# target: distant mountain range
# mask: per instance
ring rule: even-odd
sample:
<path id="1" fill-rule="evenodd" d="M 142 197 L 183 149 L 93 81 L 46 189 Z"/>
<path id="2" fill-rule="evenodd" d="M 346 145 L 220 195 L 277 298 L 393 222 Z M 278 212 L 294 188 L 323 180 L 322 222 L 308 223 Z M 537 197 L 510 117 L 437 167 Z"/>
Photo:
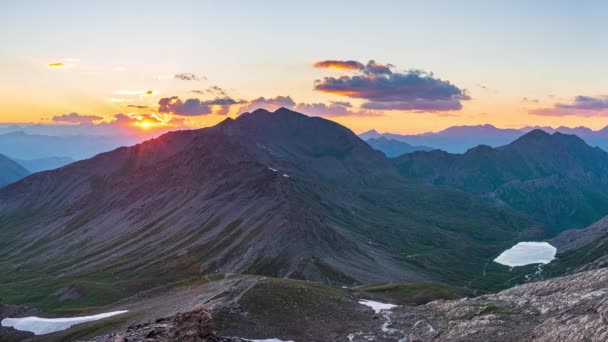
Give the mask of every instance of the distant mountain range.
<path id="1" fill-rule="evenodd" d="M 75 161 L 75 160 L 69 157 L 46 157 L 48 158 L 32 159 L 27 160 L 21 159 L 12 159 L 32 173 L 49 170 L 55 169 L 66 165 L 71 163 Z"/>
<path id="2" fill-rule="evenodd" d="M 452 153 L 463 153 L 470 149 L 479 145 L 487 145 L 493 147 L 497 147 L 505 145 L 513 141 L 526 133 L 536 129 L 540 129 L 550 134 L 557 132 L 576 135 L 583 139 L 591 146 L 597 146 L 608 151 L 608 127 L 595 131 L 585 127 L 578 127 L 574 128 L 562 127 L 557 128 L 534 126 L 536 127 L 526 127 L 519 129 L 500 129 L 486 123 L 486 125 L 468 126 L 454 126 L 438 132 L 434 132 L 412 135 L 404 135 L 389 133 L 380 133 L 375 130 L 368 131 L 359 135 L 362 139 L 367 140 L 375 138 L 383 137 L 407 143 L 411 145 L 421 145 L 443 150 Z"/>
<path id="3" fill-rule="evenodd" d="M 25 177 L 31 173 L 16 162 L 5 156 L 0 153 L 0 187 L 1 187 L 19 180 Z"/>
<path id="4" fill-rule="evenodd" d="M 507 208 L 497 208 L 455 188 L 427 184 L 401 176 L 391 160 L 372 148 L 348 129 L 332 121 L 303 115 L 286 109 L 273 112 L 259 110 L 226 120 L 214 127 L 197 130 L 173 132 L 131 147 L 124 147 L 50 171 L 40 172 L 0 189 L 0 286 L 4 298 L 44 301 L 47 306 L 60 305 L 63 292 L 76 287 L 80 298 L 91 305 L 125 296 L 140 290 L 202 273 L 245 273 L 312 280 L 335 284 L 351 284 L 387 280 L 427 280 L 475 287 L 487 264 L 515 240 L 542 237 L 542 227 L 526 216 Z"/>
<path id="5" fill-rule="evenodd" d="M 546 224 L 552 236 L 566 229 L 585 227 L 608 214 L 608 154 L 599 148 L 590 146 L 577 136 L 563 134 L 558 132 L 551 135 L 541 130 L 533 130 L 509 144 L 499 148 L 494 148 L 483 145 L 473 148 L 462 154 L 452 154 L 439 150 L 406 154 L 393 160 L 403 176 L 422 179 L 430 183 L 449 185 L 474 194 L 500 205 L 506 205 L 529 215 L 537 220 Z"/>
<path id="6" fill-rule="evenodd" d="M 435 149 L 430 147 L 424 146 L 413 146 L 407 143 L 393 139 L 389 139 L 383 136 L 376 138 L 371 138 L 367 140 L 367 143 L 375 149 L 384 153 L 389 158 L 395 157 L 403 154 L 412 152 L 417 151 L 430 151 Z"/>
<path id="7" fill-rule="evenodd" d="M 140 142 L 140 138 L 133 136 L 110 136 L 88 135 L 74 135 L 56 136 L 37 134 L 30 134 L 20 131 L 16 131 L 3 134 L 0 134 L 0 153 L 15 159 L 22 160 L 53 158 L 60 156 L 78 160 L 91 157 L 97 154 L 117 148 L 121 146 L 130 145 Z M 40 164 L 34 167 L 35 168 L 40 168 Z"/>

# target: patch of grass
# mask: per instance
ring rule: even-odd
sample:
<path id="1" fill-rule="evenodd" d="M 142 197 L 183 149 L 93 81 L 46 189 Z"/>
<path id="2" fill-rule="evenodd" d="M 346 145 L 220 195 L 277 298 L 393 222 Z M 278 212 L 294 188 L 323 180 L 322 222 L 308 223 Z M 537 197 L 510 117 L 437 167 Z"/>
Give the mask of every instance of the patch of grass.
<path id="1" fill-rule="evenodd" d="M 470 316 L 469 319 L 473 319 L 473 318 L 491 314 L 498 315 L 517 315 L 521 313 L 519 312 L 513 311 L 506 307 L 502 307 L 492 304 L 474 304 L 472 306 L 482 308 L 479 312 Z"/>
<path id="2" fill-rule="evenodd" d="M 357 287 L 352 289 L 352 291 L 361 291 L 375 294 L 380 296 L 393 303 L 404 305 L 421 305 L 439 299 L 456 299 L 468 296 L 470 292 L 464 289 L 444 286 L 438 284 L 417 282 L 385 282 L 387 283 L 370 284 Z"/>

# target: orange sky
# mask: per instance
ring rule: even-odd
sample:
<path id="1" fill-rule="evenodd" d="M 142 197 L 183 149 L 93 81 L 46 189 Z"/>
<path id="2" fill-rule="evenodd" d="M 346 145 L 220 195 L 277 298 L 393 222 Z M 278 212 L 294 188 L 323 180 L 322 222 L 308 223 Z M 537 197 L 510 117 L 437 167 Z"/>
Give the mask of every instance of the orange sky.
<path id="1" fill-rule="evenodd" d="M 149 3 L 143 12 L 139 3 L 127 1 L 116 4 L 101 2 L 84 3 L 58 0 L 43 6 L 14 2 L 0 5 L 0 71 L 0 123 L 60 123 L 51 118 L 70 113 L 99 116 L 110 122 L 117 113 L 150 115 L 159 113 L 159 101 L 164 98 L 198 99 L 197 107 L 166 108 L 163 120 L 196 128 L 216 124 L 227 116 L 207 113 L 222 110 L 234 117 L 241 107 L 254 108 L 257 98 L 274 99 L 288 95 L 305 114 L 326 116 L 358 132 L 374 129 L 382 132 L 413 133 L 436 131 L 455 125 L 492 124 L 506 129 L 527 126 L 586 126 L 597 130 L 608 125 L 608 69 L 604 67 L 608 54 L 605 44 L 599 44 L 608 28 L 605 19 L 608 7 L 602 4 L 574 7 L 547 1 L 475 6 L 444 1 L 441 5 L 389 2 L 345 8 L 336 4 L 308 2 L 300 4 L 187 2 L 176 4 Z M 228 107 L 213 107 L 216 100 L 238 103 Z M 328 109 L 340 111 L 341 115 L 327 115 Z"/>

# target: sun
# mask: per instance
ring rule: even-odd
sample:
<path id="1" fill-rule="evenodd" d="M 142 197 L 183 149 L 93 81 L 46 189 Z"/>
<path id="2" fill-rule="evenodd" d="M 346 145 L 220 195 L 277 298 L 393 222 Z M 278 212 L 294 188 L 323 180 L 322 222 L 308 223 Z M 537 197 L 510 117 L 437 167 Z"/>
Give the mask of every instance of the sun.
<path id="1" fill-rule="evenodd" d="M 149 122 L 138 122 L 138 125 L 143 128 L 146 129 L 144 128 L 149 128 L 153 126 L 153 124 Z"/>
<path id="2" fill-rule="evenodd" d="M 160 126 L 162 126 L 162 123 L 157 123 L 149 121 L 142 120 L 137 122 L 134 125 L 141 129 L 146 130 L 147 130 Z"/>

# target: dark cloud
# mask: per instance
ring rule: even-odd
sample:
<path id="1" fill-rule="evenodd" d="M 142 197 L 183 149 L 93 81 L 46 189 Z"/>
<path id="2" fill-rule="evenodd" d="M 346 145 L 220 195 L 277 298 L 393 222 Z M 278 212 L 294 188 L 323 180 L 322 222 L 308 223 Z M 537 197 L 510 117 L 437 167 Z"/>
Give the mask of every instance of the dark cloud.
<path id="1" fill-rule="evenodd" d="M 261 97 L 244 103 L 239 109 L 239 113 L 251 112 L 257 109 L 262 108 L 270 111 L 274 111 L 282 107 L 303 113 L 304 114 L 315 116 L 375 116 L 379 114 L 377 113 L 369 111 L 352 111 L 350 102 L 334 102 L 329 104 L 321 103 L 297 103 L 289 96 L 278 96 L 274 98 L 269 98 Z"/>
<path id="2" fill-rule="evenodd" d="M 352 108 L 352 104 L 350 102 L 346 101 L 330 101 L 330 103 L 337 105 L 344 106 L 342 107 Z"/>
<path id="3" fill-rule="evenodd" d="M 410 70 L 402 72 L 391 72 L 392 64 L 383 65 L 370 61 L 364 68 L 360 70 L 361 74 L 353 76 L 327 77 L 315 82 L 315 90 L 326 93 L 367 100 L 361 107 L 365 109 L 382 110 L 400 110 L 433 112 L 458 110 L 462 109 L 461 101 L 471 100 L 465 91 L 447 81 L 436 78 L 433 74 L 420 70 Z"/>
<path id="4" fill-rule="evenodd" d="M 134 105 L 130 104 L 126 106 L 128 107 L 141 109 L 145 109 L 149 108 L 149 106 L 143 105 Z"/>
<path id="5" fill-rule="evenodd" d="M 72 112 L 74 113 L 53 116 L 51 120 L 55 122 L 65 123 L 82 124 L 91 124 L 95 122 L 103 120 L 103 117 L 98 116 L 94 115 L 84 115 Z"/>
<path id="6" fill-rule="evenodd" d="M 547 116 L 565 116 L 569 115 L 588 116 L 595 116 L 608 115 L 608 96 L 593 97 L 580 95 L 582 96 L 576 96 L 571 103 L 556 103 L 553 107 L 547 108 L 540 108 L 534 109 L 529 112 L 531 114 Z"/>
<path id="7" fill-rule="evenodd" d="M 391 68 L 394 67 L 391 63 L 386 65 L 376 63 L 374 60 L 370 60 L 366 66 L 365 67 L 364 72 L 368 74 L 373 74 L 377 75 L 386 74 L 390 74 L 392 73 Z"/>
<path id="8" fill-rule="evenodd" d="M 158 103 L 159 107 L 158 111 L 162 113 L 170 113 L 183 116 L 195 116 L 206 115 L 214 113 L 223 115 L 228 113 L 229 107 L 236 104 L 242 103 L 242 101 L 238 101 L 228 97 L 218 98 L 211 100 L 201 100 L 197 98 L 191 98 L 183 101 L 176 96 L 166 98 L 161 98 Z"/>
<path id="9" fill-rule="evenodd" d="M 206 80 L 207 79 L 204 75 L 200 77 L 192 73 L 182 73 L 174 75 L 174 78 L 177 79 L 185 81 L 199 81 L 202 79 Z"/>

